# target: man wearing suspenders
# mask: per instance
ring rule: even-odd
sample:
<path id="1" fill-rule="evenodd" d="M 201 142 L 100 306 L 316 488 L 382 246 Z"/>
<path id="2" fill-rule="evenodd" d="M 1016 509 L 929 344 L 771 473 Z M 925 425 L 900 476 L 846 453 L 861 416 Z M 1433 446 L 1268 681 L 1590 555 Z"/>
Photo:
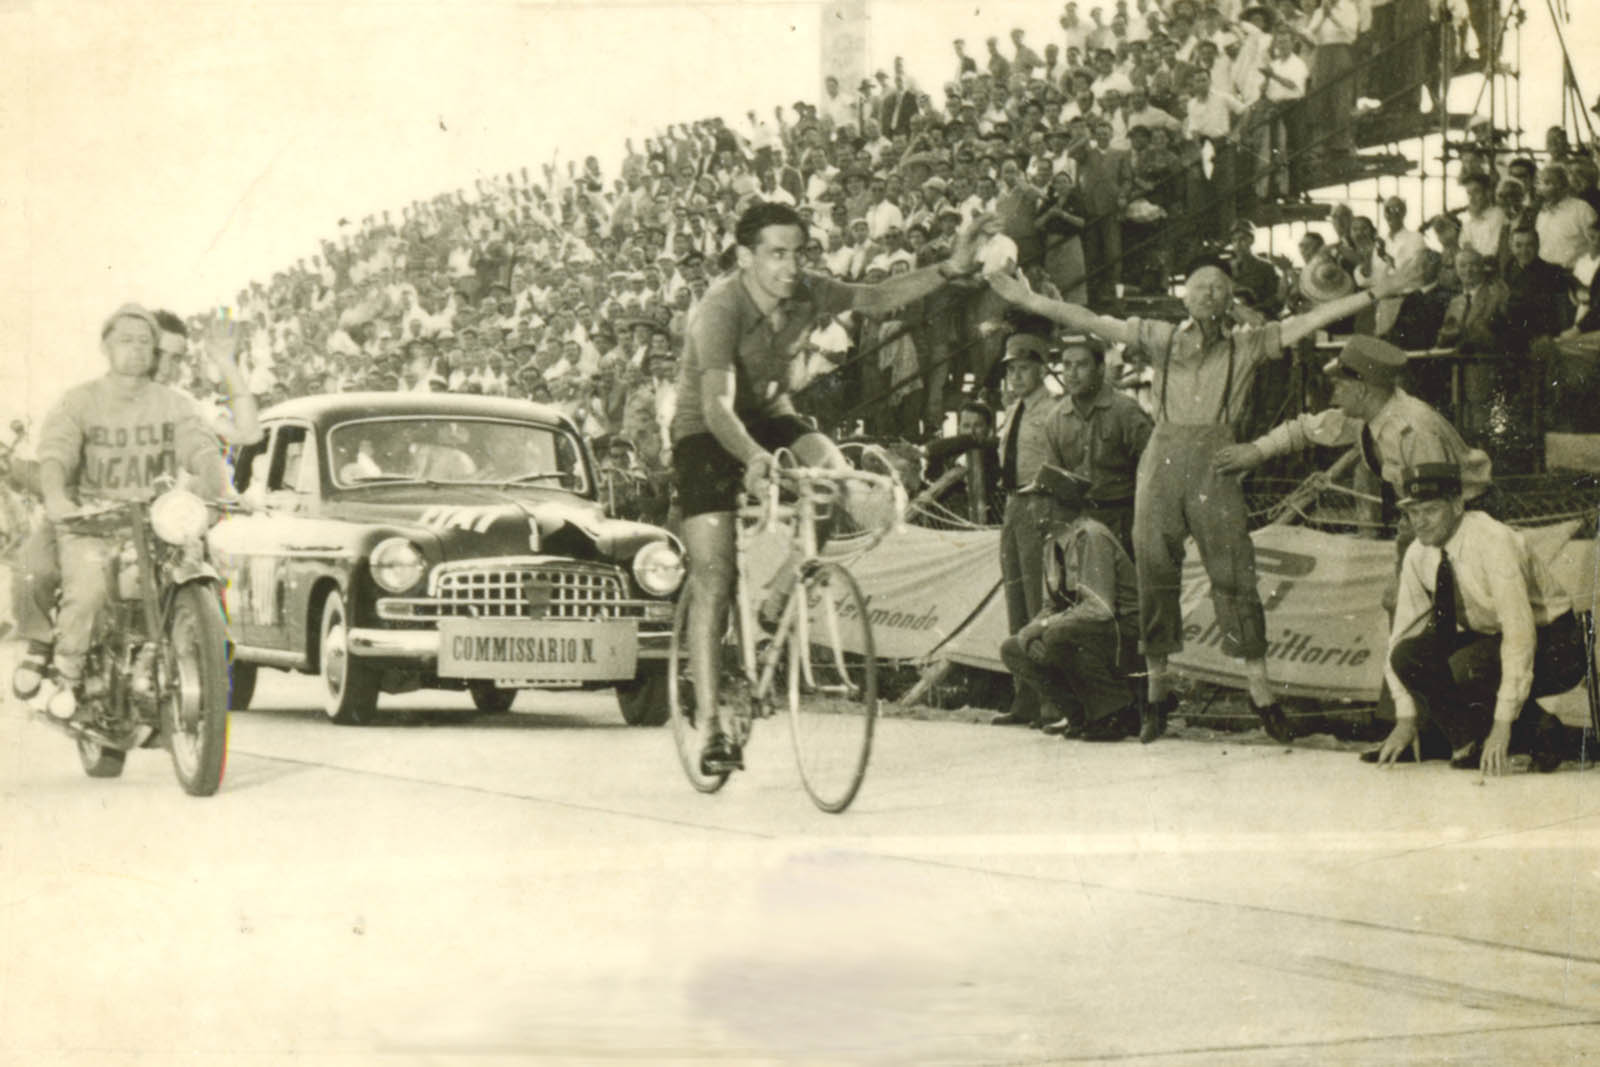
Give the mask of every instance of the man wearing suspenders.
<path id="1" fill-rule="evenodd" d="M 1167 659 L 1182 648 L 1181 574 L 1185 537 L 1195 538 L 1210 581 L 1216 620 L 1224 635 L 1223 650 L 1245 660 L 1250 701 L 1269 735 L 1282 743 L 1292 739 L 1292 729 L 1270 690 L 1266 668 L 1265 618 L 1257 587 L 1253 546 L 1248 536 L 1246 503 L 1238 476 L 1215 471 L 1216 453 L 1234 443 L 1233 425 L 1242 413 L 1256 369 L 1320 328 L 1412 287 L 1414 271 L 1397 273 L 1356 294 L 1327 303 L 1292 318 L 1256 326 L 1234 324 L 1231 278 L 1217 266 L 1202 266 L 1189 276 L 1183 297 L 1189 317 L 1177 325 L 1156 320 L 1111 318 L 1077 305 L 1039 296 L 1014 277 L 993 274 L 988 281 L 999 295 L 1022 309 L 1125 347 L 1127 356 L 1152 366 L 1155 428 L 1141 458 L 1136 480 L 1133 535 L 1139 591 L 1141 644 L 1148 670 L 1148 708 L 1141 723 L 1141 741 L 1148 743 L 1161 735 L 1175 702 Z"/>

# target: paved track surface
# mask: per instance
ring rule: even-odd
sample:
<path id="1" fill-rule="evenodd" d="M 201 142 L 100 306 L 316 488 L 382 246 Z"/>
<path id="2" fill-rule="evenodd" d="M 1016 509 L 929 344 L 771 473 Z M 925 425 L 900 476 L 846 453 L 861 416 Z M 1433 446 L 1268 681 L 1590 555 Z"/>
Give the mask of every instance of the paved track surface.
<path id="1" fill-rule="evenodd" d="M 1015 729 L 886 719 L 865 789 L 845 816 L 819 814 L 800 791 L 782 725 L 768 722 L 746 755 L 751 769 L 714 798 L 692 793 L 678 772 L 668 732 L 622 727 L 609 694 L 524 694 L 510 716 L 409 716 L 370 728 L 338 728 L 320 719 L 310 681 L 264 672 L 257 710 L 234 715 L 227 781 L 214 799 L 184 797 L 161 750 L 136 753 L 118 782 L 85 779 L 65 738 L 6 703 L 0 710 L 0 1060 L 8 1065 L 630 1062 L 981 1063 L 1565 1063 L 1600 1057 L 1600 773 L 1574 771 L 1489 781 L 1439 765 L 1377 772 L 1344 754 L 1249 742 L 1071 745 Z M 391 707 L 466 709 L 465 699 L 410 695 Z"/>

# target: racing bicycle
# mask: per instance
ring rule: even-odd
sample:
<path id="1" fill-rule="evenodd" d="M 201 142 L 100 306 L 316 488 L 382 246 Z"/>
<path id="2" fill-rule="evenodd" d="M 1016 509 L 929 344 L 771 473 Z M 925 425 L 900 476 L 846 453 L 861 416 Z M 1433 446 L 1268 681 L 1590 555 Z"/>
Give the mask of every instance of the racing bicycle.
<path id="1" fill-rule="evenodd" d="M 722 649 L 718 703 L 725 731 L 744 750 L 757 720 L 777 715 L 780 705 L 788 708 L 790 733 L 802 785 L 817 807 L 828 813 L 844 812 L 858 793 L 868 767 L 878 709 L 877 666 L 868 602 L 841 558 L 860 557 L 903 520 L 907 494 L 892 473 L 787 466 L 782 452 L 778 472 L 764 500 L 745 498 L 739 508 L 736 539 L 738 568 L 730 618 Z M 703 774 L 699 760 L 707 732 L 697 718 L 697 706 L 687 653 L 687 625 L 693 583 L 685 583 L 678 602 L 669 648 L 668 701 L 674 741 L 685 775 L 699 792 L 714 793 L 728 781 L 728 772 Z M 753 539 L 769 531 L 780 531 L 789 541 L 786 565 L 795 576 L 770 636 L 761 627 L 751 593 L 750 570 Z M 870 529 L 834 538 L 827 559 L 820 557 L 817 524 L 861 519 L 866 510 L 876 513 Z M 848 493 L 853 504 L 847 517 L 841 498 Z"/>

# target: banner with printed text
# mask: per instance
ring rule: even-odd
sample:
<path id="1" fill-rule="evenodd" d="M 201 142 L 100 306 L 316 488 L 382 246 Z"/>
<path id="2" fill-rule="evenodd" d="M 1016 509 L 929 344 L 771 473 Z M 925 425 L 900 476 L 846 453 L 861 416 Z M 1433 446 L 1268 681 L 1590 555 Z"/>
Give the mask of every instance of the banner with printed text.
<path id="1" fill-rule="evenodd" d="M 1287 695 L 1336 700 L 1374 701 L 1380 690 L 1388 624 L 1382 601 L 1395 570 L 1394 542 L 1325 533 L 1301 527 L 1273 526 L 1252 533 L 1268 632 L 1268 668 L 1275 687 Z M 1004 672 L 997 649 L 1008 632 L 1004 598 L 999 592 L 998 530 L 948 532 L 909 527 L 848 564 L 867 595 L 880 657 L 903 659 L 941 658 L 978 668 Z M 1203 567 L 1191 541 L 1182 575 L 1186 649 L 1171 660 L 1187 676 L 1224 685 L 1243 687 L 1243 662 L 1223 653 Z M 1535 553 L 1545 561 L 1579 610 L 1589 610 L 1595 596 L 1595 542 L 1572 540 L 1577 522 L 1522 529 Z M 768 534 L 757 542 L 753 574 L 764 588 L 788 543 L 778 534 Z M 850 556 L 849 542 L 829 546 L 829 555 Z"/>

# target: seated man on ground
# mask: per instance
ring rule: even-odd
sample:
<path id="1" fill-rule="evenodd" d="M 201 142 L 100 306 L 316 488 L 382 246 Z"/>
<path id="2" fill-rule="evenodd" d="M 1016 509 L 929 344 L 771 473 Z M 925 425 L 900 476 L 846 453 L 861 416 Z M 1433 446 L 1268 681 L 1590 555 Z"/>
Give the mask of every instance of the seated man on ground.
<path id="1" fill-rule="evenodd" d="M 1047 721 L 1043 732 L 1090 741 L 1113 741 L 1139 733 L 1140 721 L 1128 675 L 1140 667 L 1137 587 L 1133 563 L 1114 533 L 1100 521 L 1087 515 L 1089 479 L 1048 466 L 1039 474 L 1040 490 L 1050 492 L 1067 510 L 1077 513 L 1065 529 L 1045 542 L 1045 608 L 1022 629 L 1002 642 L 1000 653 L 1017 686 L 1033 689 Z"/>
<path id="2" fill-rule="evenodd" d="M 1452 766 L 1499 774 L 1507 770 L 1509 754 L 1528 753 L 1539 772 L 1553 771 L 1561 762 L 1562 727 L 1535 699 L 1567 691 L 1584 681 L 1587 652 L 1569 597 L 1519 533 L 1483 513 L 1465 510 L 1460 469 L 1447 464 L 1426 464 L 1407 472 L 1402 506 L 1416 535 L 1402 562 L 1398 600 L 1391 631 L 1386 675 L 1395 703 L 1396 723 L 1387 740 L 1362 758 L 1381 765 L 1416 756 L 1419 717 L 1444 734 L 1453 753 Z"/>

